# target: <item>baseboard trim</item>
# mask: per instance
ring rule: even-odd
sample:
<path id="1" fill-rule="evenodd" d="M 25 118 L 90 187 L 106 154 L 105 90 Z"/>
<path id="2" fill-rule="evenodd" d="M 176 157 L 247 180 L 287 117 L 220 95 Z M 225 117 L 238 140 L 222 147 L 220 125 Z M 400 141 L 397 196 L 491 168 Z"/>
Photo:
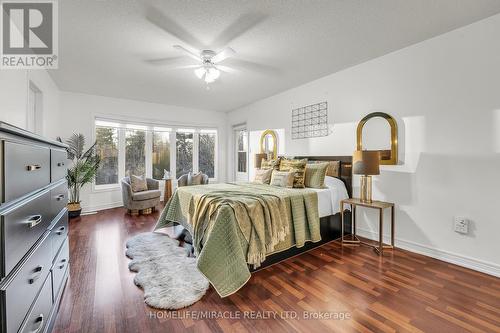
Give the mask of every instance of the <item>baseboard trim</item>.
<path id="1" fill-rule="evenodd" d="M 120 202 L 114 202 L 105 204 L 90 206 L 82 206 L 82 214 L 88 213 L 91 212 L 99 211 L 123 206 L 123 204 L 120 200 Z"/>
<path id="2" fill-rule="evenodd" d="M 395 242 L 396 247 L 427 256 L 460 266 L 498 277 L 500 277 L 500 265 L 480 260 L 443 250 L 430 247 L 410 241 L 400 239 L 396 239 Z M 357 228 L 357 235 L 374 240 L 378 240 L 378 233 L 376 233 L 366 229 Z M 384 235 L 384 242 L 389 243 L 390 241 L 389 236 Z"/>

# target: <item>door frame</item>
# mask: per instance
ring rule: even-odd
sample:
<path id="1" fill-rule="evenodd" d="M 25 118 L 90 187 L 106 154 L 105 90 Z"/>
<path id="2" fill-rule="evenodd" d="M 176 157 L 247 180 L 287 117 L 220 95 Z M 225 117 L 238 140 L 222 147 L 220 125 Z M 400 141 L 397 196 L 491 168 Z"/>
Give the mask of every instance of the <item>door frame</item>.
<path id="1" fill-rule="evenodd" d="M 249 158 L 250 154 L 249 149 L 250 148 L 249 141 L 249 134 L 248 129 L 246 123 L 241 124 L 233 125 L 233 136 L 232 134 L 233 140 L 233 164 L 234 162 L 233 174 L 234 180 L 239 181 L 248 181 L 249 177 Z M 245 131 L 247 139 L 246 142 L 246 151 L 247 155 L 246 162 L 247 162 L 246 169 L 246 173 L 238 172 L 238 136 L 241 131 Z"/>

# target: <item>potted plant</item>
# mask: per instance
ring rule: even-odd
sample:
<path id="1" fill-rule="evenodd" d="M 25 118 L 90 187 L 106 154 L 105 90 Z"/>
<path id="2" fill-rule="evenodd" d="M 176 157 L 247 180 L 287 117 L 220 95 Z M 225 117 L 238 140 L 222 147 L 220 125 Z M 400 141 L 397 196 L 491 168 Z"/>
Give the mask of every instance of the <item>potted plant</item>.
<path id="1" fill-rule="evenodd" d="M 100 164 L 100 158 L 96 152 L 96 144 L 95 142 L 88 150 L 84 151 L 85 143 L 85 136 L 82 134 L 76 134 L 76 133 L 64 142 L 68 145 L 67 150 L 68 159 L 72 160 L 72 165 L 68 168 L 66 178 L 68 183 L 69 195 L 69 201 L 67 205 L 70 219 L 71 218 L 80 216 L 81 211 L 80 198 L 80 191 L 83 186 L 94 181 Z M 62 142 L 61 138 L 57 139 Z"/>

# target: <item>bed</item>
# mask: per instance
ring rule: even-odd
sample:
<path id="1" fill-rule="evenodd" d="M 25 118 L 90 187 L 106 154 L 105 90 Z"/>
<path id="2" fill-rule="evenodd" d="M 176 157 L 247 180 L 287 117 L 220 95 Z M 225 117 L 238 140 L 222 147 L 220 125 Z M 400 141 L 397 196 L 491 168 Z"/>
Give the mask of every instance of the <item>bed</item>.
<path id="1" fill-rule="evenodd" d="M 306 158 L 310 161 L 339 161 L 338 177 L 326 180 L 326 189 L 290 189 L 261 184 L 237 182 L 233 183 L 183 187 L 178 189 L 166 205 L 154 230 L 168 226 L 180 224 L 193 235 L 193 245 L 196 252 L 198 269 L 204 274 L 221 297 L 229 296 L 241 288 L 250 278 L 252 272 L 304 252 L 340 237 L 341 219 L 339 208 L 339 201 L 351 196 L 352 190 L 351 156 L 332 156 L 328 157 L 295 157 Z M 345 210 L 345 230 L 350 230 L 350 212 Z"/>

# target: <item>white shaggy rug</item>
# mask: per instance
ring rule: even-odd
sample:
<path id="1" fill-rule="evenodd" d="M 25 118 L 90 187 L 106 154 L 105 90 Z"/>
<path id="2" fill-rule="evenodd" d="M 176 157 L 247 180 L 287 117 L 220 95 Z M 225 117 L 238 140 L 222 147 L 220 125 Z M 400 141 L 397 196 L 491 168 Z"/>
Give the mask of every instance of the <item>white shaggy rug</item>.
<path id="1" fill-rule="evenodd" d="M 153 307 L 163 309 L 178 309 L 186 307 L 200 300 L 209 288 L 209 282 L 199 271 L 196 266 L 196 258 L 189 257 L 186 249 L 178 246 L 178 241 L 172 239 L 167 235 L 160 233 L 149 232 L 137 235 L 127 241 L 127 248 L 126 255 L 133 260 L 129 264 L 129 269 L 137 273 L 134 279 L 135 284 L 143 289 L 146 304 Z"/>

